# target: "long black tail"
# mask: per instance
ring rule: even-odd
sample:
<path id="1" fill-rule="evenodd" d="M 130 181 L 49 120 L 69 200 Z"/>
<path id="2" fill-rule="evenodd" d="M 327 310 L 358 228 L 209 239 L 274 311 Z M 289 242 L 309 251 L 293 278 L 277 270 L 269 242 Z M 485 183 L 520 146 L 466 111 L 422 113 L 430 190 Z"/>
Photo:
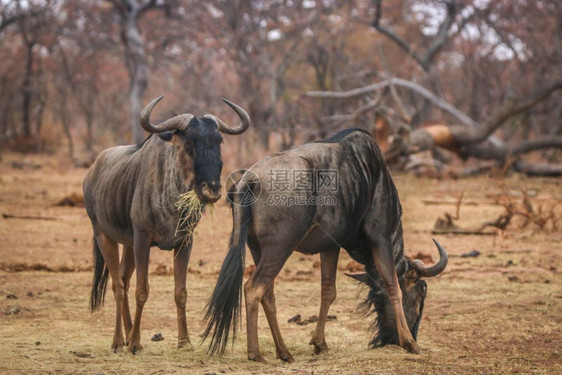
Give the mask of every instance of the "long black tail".
<path id="1" fill-rule="evenodd" d="M 109 272 L 95 237 L 94 235 L 93 242 L 94 273 L 94 275 L 90 300 L 90 308 L 92 312 L 102 305 L 103 305 L 108 278 Z"/>
<path id="2" fill-rule="evenodd" d="M 238 203 L 232 205 L 233 223 L 233 228 L 230 239 L 229 251 L 222 265 L 217 283 L 210 299 L 207 305 L 205 317 L 208 323 L 207 327 L 203 335 L 203 341 L 212 333 L 211 343 L 209 349 L 210 354 L 223 354 L 227 345 L 231 328 L 232 326 L 234 340 L 236 335 L 236 331 L 240 318 L 240 309 L 242 297 L 242 288 L 245 260 L 245 248 L 251 216 L 250 206 L 244 204 L 244 197 L 249 190 L 249 186 L 244 186 L 238 192 L 233 201 Z"/>

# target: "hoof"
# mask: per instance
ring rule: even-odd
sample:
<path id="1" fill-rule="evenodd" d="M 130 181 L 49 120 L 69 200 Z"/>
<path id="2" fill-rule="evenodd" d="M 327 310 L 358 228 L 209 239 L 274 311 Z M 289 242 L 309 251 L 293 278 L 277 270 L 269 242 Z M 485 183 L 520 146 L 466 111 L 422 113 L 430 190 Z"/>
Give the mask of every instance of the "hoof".
<path id="1" fill-rule="evenodd" d="M 114 340 L 111 347 L 112 351 L 115 353 L 120 350 L 120 349 L 124 347 L 124 344 L 123 339 L 119 339 L 121 340 Z"/>
<path id="2" fill-rule="evenodd" d="M 267 362 L 264 357 L 260 354 L 256 356 L 257 355 L 249 354 L 248 357 L 249 360 L 261 363 L 267 363 Z"/>
<path id="3" fill-rule="evenodd" d="M 135 354 L 140 353 L 142 349 L 142 345 L 141 344 L 137 342 L 138 343 L 131 342 L 128 347 L 128 352 L 129 352 L 134 355 Z"/>
<path id="4" fill-rule="evenodd" d="M 309 344 L 314 346 L 314 354 L 318 355 L 319 354 L 323 352 L 329 351 L 329 348 L 325 341 L 323 340 L 320 342 L 315 342 L 311 340 Z"/>
<path id="5" fill-rule="evenodd" d="M 289 363 L 293 363 L 294 361 L 294 359 L 292 355 L 288 352 L 284 353 L 279 353 L 277 354 L 277 358 L 282 360 L 284 362 Z"/>
<path id="6" fill-rule="evenodd" d="M 412 341 L 414 342 L 408 342 L 401 346 L 404 348 L 404 349 L 411 353 L 415 354 L 419 354 L 421 350 L 419 346 L 416 341 Z"/>

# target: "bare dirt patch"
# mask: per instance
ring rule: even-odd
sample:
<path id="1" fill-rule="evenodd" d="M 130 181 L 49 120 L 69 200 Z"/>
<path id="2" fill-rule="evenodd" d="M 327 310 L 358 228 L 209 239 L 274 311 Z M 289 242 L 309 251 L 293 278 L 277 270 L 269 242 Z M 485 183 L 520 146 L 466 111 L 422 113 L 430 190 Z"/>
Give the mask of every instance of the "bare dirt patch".
<path id="1" fill-rule="evenodd" d="M 176 314 L 173 299 L 172 253 L 153 249 L 151 256 L 150 295 L 143 316 L 142 333 L 143 353 L 134 356 L 124 352 L 110 352 L 114 315 L 114 301 L 109 289 L 104 309 L 93 314 L 87 310 L 91 279 L 91 229 L 83 208 L 55 205 L 64 197 L 80 193 L 84 169 L 60 169 L 48 162 L 38 169 L 12 169 L 10 155 L 0 165 L 0 214 L 53 217 L 58 220 L 0 219 L 0 371 L 12 373 L 270 373 L 274 374 L 295 373 L 562 373 L 562 232 L 541 232 L 536 226 L 508 227 L 504 234 L 495 236 L 439 235 L 435 237 L 451 252 L 450 265 L 443 275 L 428 281 L 429 294 L 419 335 L 421 355 L 411 355 L 397 347 L 368 350 L 370 317 L 364 317 L 356 312 L 360 287 L 343 273 L 356 268 L 347 255 L 341 255 L 338 279 L 338 296 L 329 313 L 338 317 L 327 323 L 326 332 L 330 352 L 314 357 L 309 341 L 315 324 L 301 325 L 287 323 L 296 314 L 306 317 L 317 315 L 320 301 L 320 273 L 317 256 L 293 255 L 277 279 L 276 292 L 279 321 L 284 338 L 296 361 L 289 365 L 276 361 L 273 342 L 264 315 L 259 320 L 261 347 L 269 363 L 265 365 L 246 362 L 244 327 L 235 344 L 223 358 L 208 358 L 205 346 L 199 346 L 199 336 L 203 331 L 202 311 L 216 281 L 217 273 L 226 252 L 231 223 L 228 207 L 223 203 L 216 204 L 213 215 L 206 214 L 198 227 L 188 275 L 188 326 L 195 349 L 191 351 L 177 349 Z M 406 252 L 412 256 L 437 256 L 431 241 L 433 224 L 445 211 L 454 212 L 454 205 L 426 204 L 422 201 L 454 201 L 464 189 L 466 202 L 478 202 L 461 207 L 459 225 L 472 227 L 501 214 L 503 207 L 490 203 L 489 195 L 499 192 L 496 181 L 486 178 L 441 181 L 395 176 L 403 205 Z M 507 189 L 534 191 L 562 201 L 562 182 L 558 179 L 531 179 L 515 176 L 503 181 Z M 475 257 L 461 257 L 473 250 L 481 253 Z M 159 332 L 165 340 L 150 341 Z"/>

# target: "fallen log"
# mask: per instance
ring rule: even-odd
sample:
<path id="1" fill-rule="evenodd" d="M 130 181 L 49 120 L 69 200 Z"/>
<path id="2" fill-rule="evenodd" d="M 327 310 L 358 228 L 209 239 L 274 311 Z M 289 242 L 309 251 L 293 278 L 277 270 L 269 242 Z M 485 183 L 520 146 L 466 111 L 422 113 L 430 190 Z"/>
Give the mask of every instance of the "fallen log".
<path id="1" fill-rule="evenodd" d="M 2 213 L 2 217 L 5 219 L 15 219 L 36 220 L 62 220 L 61 218 L 53 217 L 37 216 L 17 215 Z"/>
<path id="2" fill-rule="evenodd" d="M 462 235 L 475 235 L 494 236 L 498 234 L 495 232 L 484 232 L 476 230 L 469 230 L 463 229 L 457 228 L 459 229 L 454 229 L 446 230 L 448 229 L 439 230 L 435 230 L 437 229 L 432 230 L 432 234 L 439 235 L 447 234 Z"/>
<path id="3" fill-rule="evenodd" d="M 453 217 L 449 214 L 445 213 L 444 218 L 440 217 L 437 220 L 432 231 L 432 234 L 440 235 L 444 234 L 467 235 L 490 235 L 494 236 L 498 233 L 494 232 L 483 232 L 484 227 L 477 229 L 466 229 L 458 227 L 453 221 Z"/>
<path id="4" fill-rule="evenodd" d="M 447 200 L 434 200 L 426 199 L 421 201 L 427 205 L 448 205 L 457 206 L 458 202 L 458 199 L 457 201 Z M 481 204 L 497 204 L 496 202 L 490 201 L 483 202 L 469 201 L 465 201 L 461 204 L 466 205 L 477 206 Z"/>

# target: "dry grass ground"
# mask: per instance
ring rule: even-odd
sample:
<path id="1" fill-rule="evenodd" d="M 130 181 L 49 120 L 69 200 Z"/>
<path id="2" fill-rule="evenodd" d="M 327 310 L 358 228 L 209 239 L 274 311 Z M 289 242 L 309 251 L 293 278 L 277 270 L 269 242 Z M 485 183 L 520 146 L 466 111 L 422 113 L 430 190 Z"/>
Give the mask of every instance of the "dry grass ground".
<path id="1" fill-rule="evenodd" d="M 188 282 L 188 325 L 195 350 L 187 351 L 176 348 L 176 323 L 172 276 L 151 274 L 150 278 L 151 292 L 143 315 L 142 332 L 143 353 L 134 356 L 122 351 L 115 354 L 110 351 L 114 317 L 114 301 L 109 290 L 105 308 L 91 315 L 88 308 L 91 278 L 91 229 L 83 208 L 55 207 L 55 203 L 72 192 L 80 192 L 85 170 L 61 168 L 52 160 L 28 159 L 43 165 L 41 169 L 13 169 L 10 163 L 21 156 L 5 155 L 0 167 L 0 213 L 51 218 L 55 220 L 0 218 L 0 373 L 194 373 L 198 374 L 245 373 L 289 374 L 376 373 L 562 373 L 562 232 L 541 232 L 531 225 L 522 230 L 511 224 L 504 236 L 437 236 L 451 254 L 450 265 L 442 275 L 428 281 L 429 290 L 424 317 L 419 333 L 420 355 L 411 355 L 396 347 L 367 350 L 370 334 L 367 329 L 372 319 L 356 313 L 358 286 L 339 271 L 338 296 L 330 312 L 338 319 L 327 323 L 326 336 L 332 351 L 315 357 L 308 343 L 314 326 L 289 324 L 286 320 L 298 313 L 305 317 L 318 314 L 320 289 L 319 269 L 314 267 L 317 256 L 293 255 L 277 280 L 276 291 L 279 319 L 286 343 L 296 359 L 294 364 L 284 364 L 275 359 L 274 347 L 264 315 L 259 316 L 261 347 L 269 363 L 265 365 L 248 362 L 245 355 L 245 334 L 241 331 L 235 344 L 223 358 L 208 358 L 205 346 L 198 346 L 199 336 L 203 331 L 202 311 L 214 285 L 227 245 L 231 224 L 228 208 L 222 203 L 218 204 L 212 216 L 206 215 L 197 229 Z M 489 178 L 440 181 L 397 176 L 396 181 L 403 205 L 406 251 L 411 254 L 422 252 L 436 254 L 431 242 L 431 230 L 436 219 L 446 211 L 454 213 L 454 206 L 424 205 L 422 199 L 453 199 L 465 189 L 465 201 L 481 202 L 475 206 L 462 206 L 460 225 L 471 227 L 496 218 L 504 209 L 492 204 L 486 194 L 500 192 L 496 181 Z M 562 181 L 552 179 L 531 179 L 516 176 L 503 180 L 509 190 L 529 189 L 550 203 L 562 200 Z M 151 273 L 160 265 L 172 266 L 172 253 L 154 249 L 151 256 Z M 475 249 L 482 253 L 478 258 L 460 258 L 461 254 Z M 149 339 L 157 332 L 163 333 L 164 341 L 153 342 Z M 339 264 L 343 268 L 350 259 L 343 253 Z M 20 311 L 16 314 L 6 315 L 16 306 Z"/>

